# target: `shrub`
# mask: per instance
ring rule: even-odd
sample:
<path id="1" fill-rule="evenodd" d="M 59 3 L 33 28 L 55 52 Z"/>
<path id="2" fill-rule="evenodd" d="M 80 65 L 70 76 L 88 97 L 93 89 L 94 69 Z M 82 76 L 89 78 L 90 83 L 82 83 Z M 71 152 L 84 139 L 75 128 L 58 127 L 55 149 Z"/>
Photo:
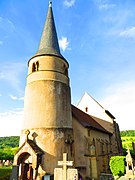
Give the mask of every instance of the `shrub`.
<path id="1" fill-rule="evenodd" d="M 119 176 L 119 177 L 123 175 L 124 175 L 125 171 L 125 156 L 112 156 L 109 163 L 111 172 L 112 172 L 113 176 Z"/>

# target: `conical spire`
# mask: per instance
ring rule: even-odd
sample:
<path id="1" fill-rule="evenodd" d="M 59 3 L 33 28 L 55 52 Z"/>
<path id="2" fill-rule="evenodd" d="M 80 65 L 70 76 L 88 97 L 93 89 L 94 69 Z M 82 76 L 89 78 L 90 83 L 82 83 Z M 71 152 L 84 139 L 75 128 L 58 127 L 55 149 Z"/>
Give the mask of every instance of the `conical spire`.
<path id="1" fill-rule="evenodd" d="M 55 25 L 53 14 L 52 7 L 52 3 L 50 0 L 49 5 L 49 7 L 47 16 L 45 24 L 42 35 L 40 42 L 39 48 L 36 54 L 35 55 L 35 56 L 40 55 L 53 55 L 58 56 L 63 58 L 63 56 L 61 55 L 59 46 L 58 41 L 57 34 L 56 30 Z"/>

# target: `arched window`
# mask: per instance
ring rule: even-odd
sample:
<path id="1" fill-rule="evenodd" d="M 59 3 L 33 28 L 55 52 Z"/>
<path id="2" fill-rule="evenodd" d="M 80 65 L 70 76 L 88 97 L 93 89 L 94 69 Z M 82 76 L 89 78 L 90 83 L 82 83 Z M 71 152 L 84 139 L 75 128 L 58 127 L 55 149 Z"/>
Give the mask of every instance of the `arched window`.
<path id="1" fill-rule="evenodd" d="M 39 64 L 38 60 L 35 64 L 35 61 L 32 65 L 32 72 L 38 71 L 39 69 Z"/>
<path id="2" fill-rule="evenodd" d="M 32 65 L 32 72 L 35 72 L 36 71 L 36 67 L 34 62 Z"/>

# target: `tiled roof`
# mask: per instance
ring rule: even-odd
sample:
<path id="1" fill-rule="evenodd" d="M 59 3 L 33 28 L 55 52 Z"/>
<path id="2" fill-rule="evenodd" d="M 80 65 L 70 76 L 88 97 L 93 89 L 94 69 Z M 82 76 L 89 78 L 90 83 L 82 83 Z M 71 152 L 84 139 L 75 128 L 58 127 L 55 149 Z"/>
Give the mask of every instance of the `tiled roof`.
<path id="1" fill-rule="evenodd" d="M 30 145 L 33 150 L 34 150 L 35 154 L 43 154 L 43 151 L 35 144 L 37 143 L 35 143 L 31 140 L 28 139 L 27 143 Z"/>
<path id="2" fill-rule="evenodd" d="M 26 144 L 29 144 L 30 148 L 31 147 L 35 154 L 43 154 L 43 151 L 35 144 L 37 143 L 35 143 L 31 140 L 28 139 L 28 140 L 23 143 L 22 146 L 21 145 L 15 154 L 19 154 L 17 153 L 24 147 L 25 147 Z"/>
<path id="3" fill-rule="evenodd" d="M 112 134 L 112 133 L 108 131 L 103 127 L 89 115 L 79 109 L 73 105 L 72 106 L 72 112 L 73 116 L 77 119 L 79 123 L 83 125 L 84 127 L 89 128 L 95 129 L 99 131 L 101 131 L 108 134 Z"/>
<path id="4" fill-rule="evenodd" d="M 107 121 L 94 116 L 90 116 L 98 123 L 108 131 L 112 133 L 114 132 L 114 126 L 113 125 L 114 121 L 112 122 Z"/>

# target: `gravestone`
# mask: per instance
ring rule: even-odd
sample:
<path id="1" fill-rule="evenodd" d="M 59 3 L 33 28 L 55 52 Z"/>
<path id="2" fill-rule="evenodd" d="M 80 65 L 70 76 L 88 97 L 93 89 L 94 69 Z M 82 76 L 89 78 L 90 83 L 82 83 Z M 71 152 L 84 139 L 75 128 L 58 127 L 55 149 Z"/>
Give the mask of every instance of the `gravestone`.
<path id="1" fill-rule="evenodd" d="M 14 164 L 13 163 L 11 159 L 10 161 L 10 165 Z"/>
<path id="2" fill-rule="evenodd" d="M 5 160 L 2 161 L 4 167 L 5 164 Z"/>
<path id="3" fill-rule="evenodd" d="M 63 178 L 63 169 L 61 168 L 55 168 L 54 171 L 54 180 L 62 180 Z"/>
<path id="4" fill-rule="evenodd" d="M 2 166 L 4 166 L 5 160 L 2 160 Z"/>
<path id="5" fill-rule="evenodd" d="M 0 167 L 4 166 L 3 165 L 2 160 L 0 160 Z"/>
<path id="6" fill-rule="evenodd" d="M 12 173 L 10 177 L 10 180 L 18 180 L 19 172 L 19 166 L 13 166 L 12 169 Z"/>
<path id="7" fill-rule="evenodd" d="M 55 168 L 54 173 L 54 180 L 78 180 L 78 173 L 77 169 L 72 169 L 74 168 L 70 169 L 66 167 L 71 166 L 73 166 L 73 161 L 67 161 L 67 153 L 63 153 L 63 161 L 58 161 L 58 164 L 59 166 L 63 166 L 63 168 Z"/>
<path id="8" fill-rule="evenodd" d="M 7 166 L 9 166 L 10 165 L 10 161 L 8 160 L 6 160 L 4 165 Z"/>
<path id="9" fill-rule="evenodd" d="M 67 169 L 67 180 L 78 180 L 78 173 L 77 169 Z"/>

